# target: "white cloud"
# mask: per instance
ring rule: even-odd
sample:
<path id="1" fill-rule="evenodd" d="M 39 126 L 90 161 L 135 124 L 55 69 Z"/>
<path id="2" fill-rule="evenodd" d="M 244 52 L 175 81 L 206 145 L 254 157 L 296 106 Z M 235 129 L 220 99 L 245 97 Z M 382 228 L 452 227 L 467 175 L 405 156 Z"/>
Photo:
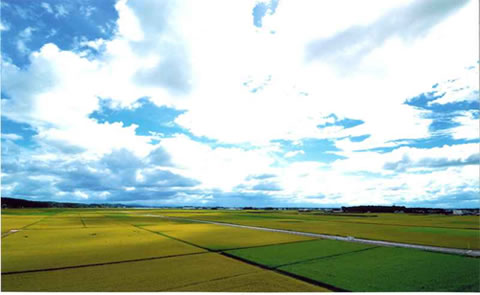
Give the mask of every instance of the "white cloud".
<path id="1" fill-rule="evenodd" d="M 10 29 L 10 25 L 4 21 L 0 21 L 0 31 L 8 31 Z"/>
<path id="2" fill-rule="evenodd" d="M 32 33 L 38 29 L 32 27 L 28 27 L 19 33 L 16 45 L 19 52 L 25 55 L 29 53 L 30 51 L 26 44 L 30 41 L 31 41 Z"/>
<path id="3" fill-rule="evenodd" d="M 55 5 L 55 14 L 54 14 L 56 18 L 62 17 L 66 17 L 70 12 L 65 5 L 60 4 L 56 4 L 58 5 Z"/>
<path id="4" fill-rule="evenodd" d="M 349 73 L 341 70 L 342 65 L 327 59 L 306 63 L 305 56 L 308 45 L 357 26 L 369 27 L 392 13 L 391 9 L 411 2 L 368 1 L 368 8 L 364 2 L 281 1 L 275 14 L 263 17 L 263 29 L 253 26 L 252 9 L 257 1 L 190 1 L 121 1 L 114 5 L 119 14 L 118 27 L 111 39 L 79 40 L 79 45 L 102 50 L 98 56 L 85 58 L 83 54 L 61 50 L 55 44 L 47 44 L 30 55 L 31 64 L 24 70 L 4 61 L 2 69 L 2 86 L 12 99 L 2 101 L 2 114 L 12 120 L 32 124 L 38 133 L 34 138 L 44 146 L 54 146 L 75 155 L 67 156 L 43 151 L 29 157 L 49 161 L 65 161 L 66 156 L 96 161 L 117 149 L 127 149 L 144 161 L 153 149 L 164 148 L 171 164 L 161 169 L 202 182 L 195 189 L 226 192 L 255 191 L 253 187 L 262 188 L 264 194 L 291 202 L 344 203 L 359 204 L 365 201 L 384 204 L 395 200 L 434 199 L 436 194 L 444 195 L 458 191 L 460 186 L 476 184 L 471 166 L 461 164 L 473 154 L 474 145 L 462 145 L 432 149 L 400 148 L 388 153 L 355 151 L 397 145 L 392 141 L 428 138 L 431 134 L 429 127 L 432 121 L 424 118 L 425 112 L 404 104 L 405 100 L 418 95 L 439 81 L 445 81 L 465 66 L 476 62 L 478 51 L 478 2 L 472 1 L 451 16 L 439 19 L 417 33 L 409 26 L 408 32 L 398 31 L 369 48 Z M 121 123 L 98 123 L 87 116 L 99 108 L 98 98 L 111 98 L 113 107 L 136 108 L 140 97 L 149 97 L 154 103 L 186 110 L 174 121 L 197 136 L 204 136 L 222 143 L 239 144 L 213 147 L 181 134 L 169 137 L 135 135 L 136 125 L 125 126 Z M 292 162 L 293 156 L 304 153 L 300 144 L 306 138 L 331 139 L 347 159 L 338 160 L 329 165 L 313 161 Z M 468 76 L 449 86 L 441 85 L 437 88 L 450 94 L 434 102 L 443 103 L 472 98 L 468 91 L 452 91 L 466 85 L 472 88 L 479 71 L 470 71 Z M 472 112 L 455 119 L 461 125 L 451 130 L 453 138 L 478 139 L 478 121 Z M 210 202 L 212 195 L 180 192 L 172 200 Z M 334 125 L 330 113 L 342 118 L 362 120 L 363 124 L 350 128 Z M 29 27 L 20 34 L 17 48 L 25 53 L 34 28 Z M 284 153 L 275 139 L 292 140 L 300 149 Z M 52 10 L 58 18 L 69 14 L 67 7 L 42 5 L 46 11 Z M 140 169 L 134 174 L 139 182 L 148 181 L 153 169 Z M 274 174 L 268 181 L 248 180 L 250 175 Z M 369 135 L 364 141 L 354 142 L 347 137 Z M 85 191 L 75 191 L 73 197 L 84 198 L 89 196 Z M 161 140 L 157 145 L 150 144 L 151 139 Z M 108 198 L 107 190 L 97 196 Z"/>
<path id="5" fill-rule="evenodd" d="M 1 138 L 5 139 L 14 140 L 19 140 L 24 138 L 20 135 L 12 133 L 2 133 L 1 136 Z"/>
<path id="6" fill-rule="evenodd" d="M 85 15 L 84 16 L 88 18 L 89 17 L 97 10 L 96 7 L 88 5 L 86 6 L 81 6 L 80 9 L 81 13 Z"/>
<path id="7" fill-rule="evenodd" d="M 53 14 L 54 12 L 52 8 L 49 3 L 42 2 L 41 5 L 41 7 L 45 9 L 48 13 Z"/>
<path id="8" fill-rule="evenodd" d="M 479 92 L 479 79 L 480 79 L 478 66 L 472 66 L 465 69 L 454 75 L 452 72 L 452 77 L 448 81 L 444 81 L 440 83 L 434 88 L 431 90 L 436 92 L 435 95 L 443 95 L 442 97 L 429 102 L 429 104 L 445 104 L 466 101 L 477 101 L 480 99 Z"/>
<path id="9" fill-rule="evenodd" d="M 65 5 L 61 4 L 58 4 L 53 6 L 48 3 L 42 1 L 41 6 L 46 12 L 55 16 L 55 18 L 59 18 L 66 17 L 70 12 L 69 8 Z M 81 9 L 84 14 L 88 14 L 87 17 L 94 11 L 91 9 L 87 9 L 90 7 L 86 7 L 86 8 L 82 6 L 82 9 Z"/>
<path id="10" fill-rule="evenodd" d="M 388 145 L 391 140 L 428 137 L 431 120 L 423 119 L 422 112 L 403 105 L 405 100 L 416 95 L 448 75 L 461 64 L 468 65 L 476 60 L 478 43 L 467 37 L 475 34 L 475 17 L 472 13 L 472 3 L 431 30 L 430 34 L 422 36 L 413 42 L 401 42 L 395 38 L 387 41 L 364 58 L 362 67 L 346 75 L 337 74 L 332 65 L 323 63 L 305 63 L 303 59 L 305 44 L 315 36 L 313 30 L 337 27 L 333 26 L 312 25 L 323 19 L 318 14 L 324 12 L 333 15 L 329 7 L 316 8 L 308 7 L 307 2 L 301 2 L 295 10 L 280 4 L 275 15 L 267 18 L 279 20 L 275 35 L 256 30 L 251 23 L 250 17 L 245 11 L 250 8 L 236 7 L 238 19 L 224 20 L 222 15 L 209 15 L 201 18 L 212 20 L 189 29 L 189 36 L 197 36 L 188 40 L 192 49 L 194 77 L 198 83 L 187 106 L 188 111 L 175 121 L 198 136 L 205 136 L 232 143 L 247 142 L 262 144 L 273 139 L 329 138 L 339 134 L 339 129 L 329 127 L 324 130 L 318 130 L 317 126 L 326 115 L 334 112 L 337 116 L 363 120 L 366 124 L 340 132 L 343 135 L 372 135 L 363 145 L 376 146 Z M 241 84 L 251 80 L 261 85 L 271 74 L 271 81 L 261 90 L 252 94 Z M 382 4 L 377 10 L 355 14 L 379 17 L 387 11 L 386 4 Z M 341 27 L 347 28 L 357 21 L 368 22 L 369 17 L 354 17 L 351 21 L 345 16 Z M 289 21 L 298 9 L 303 14 L 292 19 L 307 19 L 311 25 Z M 453 28 L 462 29 L 467 28 L 465 35 L 456 33 Z M 199 19 L 203 11 L 194 7 Z M 312 10 L 316 18 L 308 19 L 308 15 Z M 196 24 L 194 17 L 186 26 Z M 215 42 L 219 35 L 225 42 Z M 303 96 L 299 92 L 307 92 L 309 96 Z M 243 44 L 256 44 L 253 48 Z M 318 32 L 319 36 L 331 34 Z M 309 35 L 302 35 L 307 28 Z M 452 46 L 453 42 L 462 46 Z M 217 44 L 213 49 L 211 43 Z"/>
<path id="11" fill-rule="evenodd" d="M 57 30 L 52 28 L 45 37 L 47 38 L 51 38 L 51 37 L 56 35 L 57 34 Z"/>
<path id="12" fill-rule="evenodd" d="M 88 199 L 89 197 L 87 193 L 80 191 L 76 191 L 75 190 L 74 195 L 80 199 Z"/>
<path id="13" fill-rule="evenodd" d="M 480 139 L 480 127 L 478 115 L 478 112 L 471 112 L 464 112 L 462 116 L 454 117 L 453 121 L 461 125 L 456 127 L 455 127 L 448 130 L 454 139 Z"/>
<path id="14" fill-rule="evenodd" d="M 274 158 L 269 148 L 247 150 L 240 148 L 224 148 L 222 147 L 212 148 L 205 144 L 194 141 L 184 135 L 178 135 L 171 138 L 167 138 L 161 141 L 160 145 L 164 148 L 171 157 L 172 163 L 182 171 L 182 175 L 200 180 L 203 187 L 208 189 L 219 188 L 225 191 L 231 191 L 233 187 L 241 183 L 249 174 L 262 173 L 269 170 L 269 166 L 275 162 Z"/>
<path id="15" fill-rule="evenodd" d="M 293 157 L 300 154 L 304 154 L 304 151 L 302 150 L 295 150 L 297 151 L 292 151 L 285 153 L 284 157 L 289 158 Z"/>

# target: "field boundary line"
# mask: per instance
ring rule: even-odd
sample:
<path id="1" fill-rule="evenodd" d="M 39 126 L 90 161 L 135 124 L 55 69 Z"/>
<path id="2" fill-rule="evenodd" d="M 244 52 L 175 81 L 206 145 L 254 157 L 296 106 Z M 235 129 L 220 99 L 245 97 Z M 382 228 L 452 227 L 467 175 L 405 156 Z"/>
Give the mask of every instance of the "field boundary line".
<path id="1" fill-rule="evenodd" d="M 121 220 L 119 220 L 120 222 L 138 229 L 146 231 L 156 235 L 162 236 L 179 242 L 187 244 L 191 246 L 205 250 L 209 252 L 212 252 L 212 250 L 180 239 L 170 236 L 161 232 L 159 232 L 147 229 L 139 225 L 137 225 Z M 113 217 L 102 215 L 107 218 L 113 219 Z"/>
<path id="2" fill-rule="evenodd" d="M 218 252 L 222 255 L 230 258 L 236 260 L 258 267 L 265 270 L 275 272 L 295 279 L 314 285 L 329 289 L 329 290 L 337 292 L 351 292 L 348 290 L 344 289 L 318 281 L 299 275 L 292 273 L 279 269 L 272 268 L 240 257 L 238 257 L 226 252 Z"/>
<path id="3" fill-rule="evenodd" d="M 226 276 L 208 280 L 191 283 L 176 287 L 169 288 L 156 291 L 157 292 L 174 291 L 177 289 L 185 287 L 193 286 L 205 283 L 217 281 L 243 276 L 258 273 L 262 271 L 260 270 L 255 270 L 257 271 L 248 272 L 234 275 L 230 276 Z"/>
<path id="4" fill-rule="evenodd" d="M 374 249 L 380 248 L 380 246 L 375 246 L 371 247 L 358 250 L 351 251 L 347 252 L 341 253 L 325 256 L 312 258 L 300 261 L 292 262 L 293 263 L 288 263 L 276 266 L 273 267 L 276 269 L 281 267 L 288 266 L 308 262 L 336 257 L 354 253 L 362 252 Z"/>
<path id="5" fill-rule="evenodd" d="M 201 246 L 195 244 L 178 238 L 168 235 L 162 232 L 159 232 L 147 229 L 140 226 L 135 225 L 131 225 L 139 229 L 155 234 L 174 240 L 178 242 L 184 243 L 194 247 L 199 248 L 205 250 L 209 252 L 216 252 L 215 250 L 211 249 Z"/>
<path id="6" fill-rule="evenodd" d="M 155 215 L 161 218 L 176 220 L 185 220 L 195 222 L 212 224 L 235 227 L 257 230 L 276 232 L 299 235 L 335 240 L 368 244 L 379 246 L 408 248 L 427 251 L 444 253 L 449 254 L 453 254 L 476 257 L 480 257 L 480 250 L 463 249 L 455 248 L 451 248 L 413 244 L 376 240 L 372 240 L 360 238 L 350 237 L 304 232 L 279 229 L 268 228 L 256 226 L 243 225 L 230 223 L 194 219 L 160 215 Z"/>
<path id="7" fill-rule="evenodd" d="M 1 239 L 5 238 L 12 234 L 19 232 L 26 229 L 30 226 L 34 225 L 48 218 L 56 215 L 64 211 L 59 211 L 61 212 L 56 212 L 55 214 L 43 217 L 36 221 L 30 224 L 28 224 L 18 229 L 12 229 L 15 231 L 10 230 L 9 232 L 2 234 Z"/>
<path id="8" fill-rule="evenodd" d="M 230 251 L 247 249 L 256 248 L 273 246 L 278 245 L 284 245 L 302 243 L 307 242 L 311 242 L 316 241 L 321 239 L 317 238 L 311 238 L 313 239 L 305 240 L 301 240 L 293 241 L 283 242 L 272 244 L 257 245 L 251 246 L 240 247 L 232 248 L 227 248 L 220 250 L 223 251 Z"/>
<path id="9" fill-rule="evenodd" d="M 172 239 L 176 241 L 180 242 L 196 247 L 206 250 L 208 252 L 201 252 L 204 253 L 215 253 L 229 258 L 235 260 L 255 266 L 259 267 L 259 268 L 279 273 L 280 274 L 291 277 L 304 282 L 325 288 L 335 291 L 348 292 L 347 290 L 342 289 L 313 280 L 306 277 L 301 276 L 284 271 L 268 267 L 264 265 L 249 261 L 236 256 L 230 254 L 221 249 L 217 250 L 208 248 L 194 244 L 190 242 L 177 238 L 173 237 L 161 232 L 154 231 L 147 229 L 141 227 L 136 225 L 129 224 L 140 229 Z"/>
<path id="10" fill-rule="evenodd" d="M 194 255 L 205 254 L 209 252 L 198 252 L 179 254 L 143 258 L 127 260 L 99 263 L 88 264 L 72 266 L 58 267 L 55 268 L 39 269 L 21 271 L 3 272 L 1 274 L 2 276 L 7 275 L 11 275 L 28 273 L 43 272 L 62 270 L 81 268 L 101 266 L 106 265 L 121 264 L 126 263 L 146 261 L 155 260 L 178 257 Z"/>
<path id="11" fill-rule="evenodd" d="M 82 214 L 78 214 L 81 221 L 81 223 L 82 223 L 84 228 L 88 228 L 87 227 L 84 221 L 82 216 L 80 215 Z"/>

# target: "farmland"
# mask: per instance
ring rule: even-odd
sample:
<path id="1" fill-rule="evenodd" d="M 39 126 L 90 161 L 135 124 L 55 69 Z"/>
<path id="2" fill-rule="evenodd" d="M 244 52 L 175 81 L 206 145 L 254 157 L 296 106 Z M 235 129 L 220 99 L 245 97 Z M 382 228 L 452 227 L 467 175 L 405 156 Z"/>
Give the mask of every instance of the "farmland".
<path id="1" fill-rule="evenodd" d="M 252 291 L 277 292 L 371 291 L 479 291 L 480 259 L 473 257 L 323 239 L 280 232 L 264 231 L 197 222 L 206 220 L 316 233 L 323 233 L 409 243 L 470 249 L 479 249 L 480 232 L 478 216 L 459 216 L 384 214 L 345 215 L 341 216 L 290 211 L 282 212 L 256 211 L 186 210 L 78 209 L 2 209 L 2 291 L 161 291 L 248 292 Z"/>
<path id="2" fill-rule="evenodd" d="M 159 211 L 159 214 L 181 217 L 263 227 L 296 231 L 345 236 L 351 236 L 359 238 L 444 247 L 470 249 L 480 249 L 480 225 L 478 216 L 415 215 L 411 214 L 384 214 L 329 215 L 323 214 L 319 215 L 312 213 L 259 211 L 234 212 L 222 211 L 213 212 L 203 211 L 197 211 L 185 212 L 181 211 L 165 212 Z"/>
<path id="3" fill-rule="evenodd" d="M 394 291 L 436 291 L 440 292 L 457 291 L 474 292 L 479 290 L 480 267 L 478 259 L 438 253 L 432 253 L 410 249 L 379 247 L 362 247 L 353 248 L 348 242 L 320 240 L 321 241 L 308 242 L 230 251 L 231 254 L 251 261 L 266 265 L 291 273 L 302 276 L 347 290 L 359 292 Z"/>

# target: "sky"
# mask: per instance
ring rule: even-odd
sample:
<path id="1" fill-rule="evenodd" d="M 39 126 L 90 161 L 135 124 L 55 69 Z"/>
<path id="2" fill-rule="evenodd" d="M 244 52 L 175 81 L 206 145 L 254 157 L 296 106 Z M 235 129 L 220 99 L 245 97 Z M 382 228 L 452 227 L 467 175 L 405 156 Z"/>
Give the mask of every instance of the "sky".
<path id="1" fill-rule="evenodd" d="M 3 197 L 90 203 L 115 203 L 163 206 L 333 207 L 355 205 L 400 205 L 414 207 L 468 208 L 480 206 L 479 100 L 479 2 L 472 0 L 369 0 L 301 1 L 285 0 L 197 1 L 117 0 L 44 0 L 35 1 L 1 0 L 1 193 Z"/>

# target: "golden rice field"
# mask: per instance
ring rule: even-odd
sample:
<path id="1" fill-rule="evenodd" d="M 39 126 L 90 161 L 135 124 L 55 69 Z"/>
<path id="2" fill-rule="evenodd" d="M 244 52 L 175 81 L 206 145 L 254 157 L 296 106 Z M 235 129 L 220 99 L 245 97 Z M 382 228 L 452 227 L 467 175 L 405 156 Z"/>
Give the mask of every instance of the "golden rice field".
<path id="1" fill-rule="evenodd" d="M 2 209 L 1 279 L 2 291 L 47 291 L 82 292 L 90 291 L 105 292 L 116 291 L 261 292 L 385 291 L 411 290 L 426 291 L 480 291 L 480 283 L 476 278 L 480 269 L 480 259 L 447 254 L 434 254 L 425 251 L 391 248 L 319 239 L 286 233 L 272 232 L 202 223 L 183 219 L 166 219 L 161 216 L 173 216 L 312 232 L 324 232 L 347 236 L 353 232 L 370 237 L 435 245 L 454 245 L 460 247 L 468 242 L 474 249 L 479 241 L 478 217 L 460 216 L 449 219 L 435 216 L 400 216 L 395 220 L 394 214 L 371 217 L 328 216 L 311 214 L 299 214 L 295 211 L 281 212 L 196 210 L 73 209 Z M 401 288 L 401 282 L 396 281 L 410 268 L 420 273 L 409 277 L 409 288 Z M 438 265 L 440 272 L 423 272 L 430 264 Z M 462 270 L 462 275 L 455 274 L 455 270 Z M 385 275 L 374 275 L 377 270 Z M 355 275 L 360 270 L 364 276 Z"/>
<path id="2" fill-rule="evenodd" d="M 233 280 L 236 284 L 231 286 L 240 291 L 280 291 L 287 290 L 320 292 L 326 290 L 322 288 L 293 279 L 265 270 L 214 253 L 192 255 L 145 261 L 77 268 L 45 272 L 28 273 L 4 276 L 2 278 L 2 291 L 62 291 L 66 292 L 85 291 L 121 291 L 125 292 L 132 291 L 140 292 L 193 290 L 198 291 L 222 291 L 229 287 L 228 281 Z M 250 281 L 248 275 L 252 275 Z M 259 281 L 259 277 L 265 279 Z M 265 286 L 262 282 L 266 282 Z"/>

